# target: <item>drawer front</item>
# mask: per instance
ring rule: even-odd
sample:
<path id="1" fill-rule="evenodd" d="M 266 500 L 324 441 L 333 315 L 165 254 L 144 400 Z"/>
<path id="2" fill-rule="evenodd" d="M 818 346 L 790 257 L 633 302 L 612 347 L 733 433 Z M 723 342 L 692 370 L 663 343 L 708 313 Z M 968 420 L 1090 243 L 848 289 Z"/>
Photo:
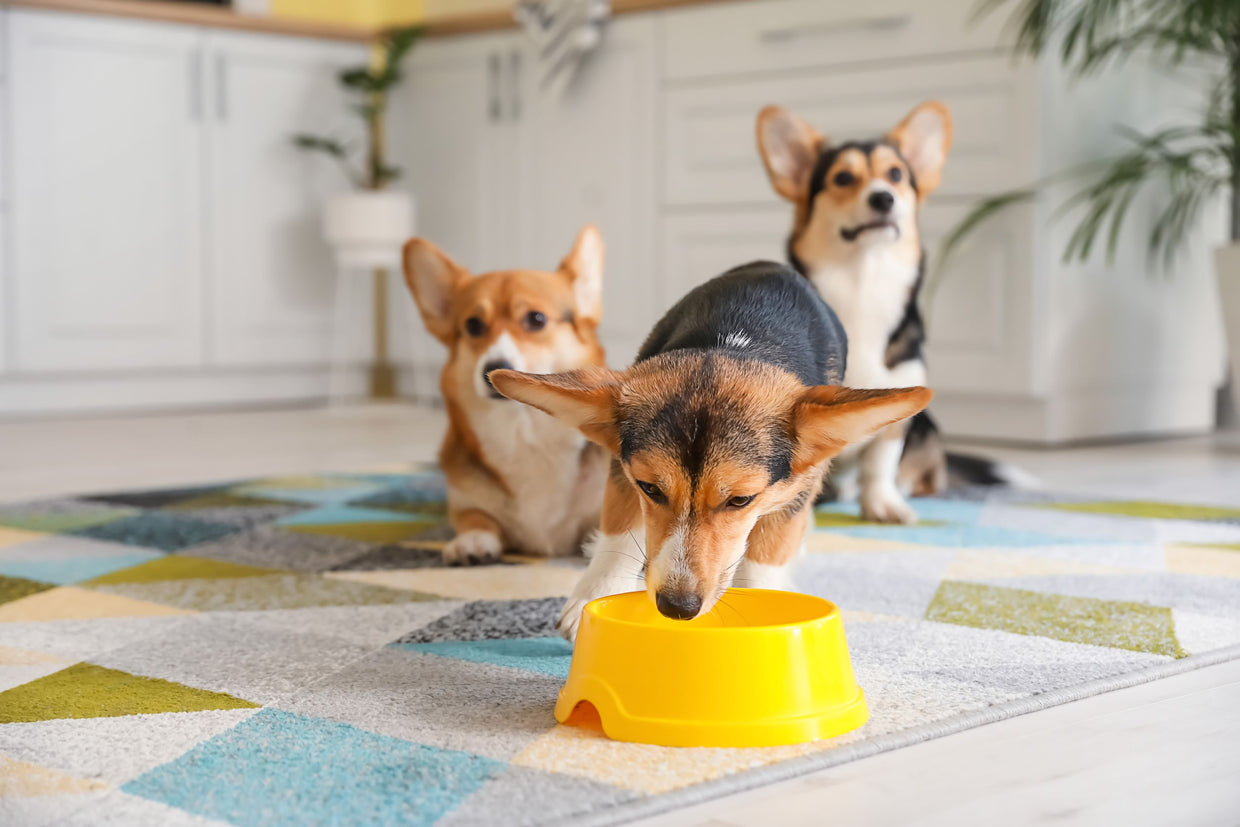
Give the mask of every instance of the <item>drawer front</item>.
<path id="1" fill-rule="evenodd" d="M 809 0 L 765 0 L 758 2 L 720 4 L 665 13 L 664 64 L 668 78 L 674 80 L 837 66 L 853 63 L 870 63 L 996 50 L 1003 46 L 1005 14 L 998 12 L 975 21 L 976 0 L 875 0 L 862 4 Z"/>
<path id="2" fill-rule="evenodd" d="M 954 139 L 941 186 L 934 197 L 982 195 L 1027 184 L 1035 178 L 1037 101 L 1036 78 L 1031 66 L 1014 66 L 1009 59 L 982 58 L 921 67 L 916 71 L 889 69 L 853 72 L 822 71 L 813 75 L 668 90 L 664 97 L 665 202 L 672 205 L 717 204 L 768 204 L 776 201 L 757 151 L 755 133 L 756 114 L 767 104 L 781 104 L 797 113 L 833 141 L 877 137 L 895 126 L 917 103 L 931 98 L 943 101 L 952 111 Z"/>
<path id="3" fill-rule="evenodd" d="M 968 211 L 965 204 L 931 203 L 922 214 L 922 231 L 929 258 L 922 304 L 929 334 L 928 355 L 931 385 L 938 389 L 980 395 L 1026 394 L 1033 390 L 1032 351 L 1033 309 L 1031 213 L 1027 207 L 1016 208 L 994 219 L 972 234 L 942 271 L 936 268 L 937 245 Z M 713 210 L 669 215 L 663 220 L 663 311 L 694 287 L 735 266 L 756 259 L 784 260 L 785 241 L 793 217 L 788 206 L 728 211 Z"/>

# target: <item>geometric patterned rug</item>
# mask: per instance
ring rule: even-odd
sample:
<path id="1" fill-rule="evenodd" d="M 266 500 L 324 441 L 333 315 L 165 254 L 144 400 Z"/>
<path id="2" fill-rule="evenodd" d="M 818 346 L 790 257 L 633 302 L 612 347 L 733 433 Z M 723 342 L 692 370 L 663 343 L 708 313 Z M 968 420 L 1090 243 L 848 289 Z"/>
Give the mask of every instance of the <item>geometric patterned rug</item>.
<path id="1" fill-rule="evenodd" d="M 797 585 L 842 606 L 854 666 L 873 716 L 864 728 L 832 740 L 774 749 L 674 749 L 612 742 L 587 718 L 560 727 L 551 714 L 572 653 L 553 623 L 583 564 L 580 559 L 549 561 L 510 556 L 493 567 L 442 567 L 444 483 L 432 466 L 401 473 L 330 474 L 0 505 L 0 825 L 539 824 L 561 822 L 611 823 L 763 783 L 1102 691 L 1240 655 L 1240 509 L 1107 501 L 994 490 L 915 502 L 923 522 L 911 527 L 866 525 L 851 504 L 822 506 Z"/>

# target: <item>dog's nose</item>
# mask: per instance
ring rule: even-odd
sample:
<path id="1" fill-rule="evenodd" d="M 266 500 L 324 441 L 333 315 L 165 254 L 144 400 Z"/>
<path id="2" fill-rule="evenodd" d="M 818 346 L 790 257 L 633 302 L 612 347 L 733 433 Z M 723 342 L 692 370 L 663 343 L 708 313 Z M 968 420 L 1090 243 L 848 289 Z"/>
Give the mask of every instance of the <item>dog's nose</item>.
<path id="1" fill-rule="evenodd" d="M 503 369 L 512 369 L 513 366 L 507 361 L 503 359 L 490 361 L 484 364 L 483 369 L 483 376 L 486 383 L 490 388 L 495 389 L 490 380 L 490 372 Z"/>
<path id="2" fill-rule="evenodd" d="M 869 197 L 868 202 L 871 208 L 878 212 L 883 213 L 889 212 L 894 204 L 894 195 L 890 192 L 884 190 L 880 190 L 872 193 Z"/>
<path id="3" fill-rule="evenodd" d="M 679 620 L 687 620 L 696 617 L 702 606 L 702 599 L 697 595 L 692 593 L 659 591 L 656 597 L 656 605 L 659 612 L 667 618 Z"/>

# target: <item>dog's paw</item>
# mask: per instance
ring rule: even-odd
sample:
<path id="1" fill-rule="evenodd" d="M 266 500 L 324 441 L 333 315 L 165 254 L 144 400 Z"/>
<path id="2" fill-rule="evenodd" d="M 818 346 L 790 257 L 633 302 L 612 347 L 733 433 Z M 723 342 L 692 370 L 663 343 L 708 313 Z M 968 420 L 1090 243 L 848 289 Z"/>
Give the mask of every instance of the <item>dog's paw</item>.
<path id="1" fill-rule="evenodd" d="M 575 643 L 582 612 L 589 600 L 571 597 L 565 603 L 557 623 L 557 628 L 562 637 L 571 643 Z"/>
<path id="2" fill-rule="evenodd" d="M 897 491 L 879 489 L 873 491 L 863 492 L 860 498 L 861 514 L 863 519 L 870 522 L 911 525 L 916 524 L 918 520 L 916 512 Z"/>
<path id="3" fill-rule="evenodd" d="M 494 563 L 501 558 L 503 548 L 500 538 L 494 533 L 478 530 L 471 530 L 460 534 L 447 544 L 442 555 L 446 565 L 464 565 Z"/>

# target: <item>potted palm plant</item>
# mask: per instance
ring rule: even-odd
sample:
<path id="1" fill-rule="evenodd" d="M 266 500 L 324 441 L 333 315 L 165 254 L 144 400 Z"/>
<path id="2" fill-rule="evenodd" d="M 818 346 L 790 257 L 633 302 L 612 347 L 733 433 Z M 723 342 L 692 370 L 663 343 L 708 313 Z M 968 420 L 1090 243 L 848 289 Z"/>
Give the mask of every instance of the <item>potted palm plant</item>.
<path id="1" fill-rule="evenodd" d="M 963 219 L 944 241 L 939 262 L 945 261 L 961 239 L 979 225 L 1008 206 L 1033 198 L 1044 185 L 1068 179 L 1080 180 L 1077 190 L 1062 206 L 1060 214 L 1070 214 L 1077 220 L 1064 253 L 1065 259 L 1085 260 L 1103 244 L 1109 261 L 1114 256 L 1122 228 L 1135 197 L 1148 187 L 1158 187 L 1159 206 L 1149 231 L 1149 252 L 1167 267 L 1192 233 L 1220 199 L 1228 199 L 1230 242 L 1216 251 L 1216 273 L 1232 367 L 1232 388 L 1240 407 L 1240 0 L 985 0 L 978 13 L 982 15 L 1013 7 L 1017 54 L 1056 57 L 1074 76 L 1083 77 L 1138 55 L 1158 59 L 1167 67 L 1191 67 L 1209 77 L 1210 91 L 1196 117 L 1149 133 L 1123 130 L 1130 146 L 1122 154 L 1086 168 L 1070 170 L 1023 190 L 1008 192 L 983 201 Z"/>
<path id="2" fill-rule="evenodd" d="M 365 122 L 366 143 L 360 149 L 349 142 L 328 135 L 296 134 L 291 140 L 301 150 L 320 153 L 339 163 L 356 190 L 331 197 L 324 207 L 324 235 L 334 249 L 339 270 L 373 269 L 374 297 L 374 361 L 370 371 L 370 394 L 377 399 L 395 397 L 395 371 L 388 358 L 387 323 L 387 268 L 399 266 L 399 249 L 414 230 L 414 202 L 409 193 L 387 188 L 401 173 L 386 160 L 385 121 L 389 93 L 401 80 L 400 64 L 422 34 L 420 26 L 391 30 L 381 39 L 372 65 L 345 68 L 338 75 L 341 85 L 356 99 L 353 108 Z"/>
<path id="3" fill-rule="evenodd" d="M 336 248 L 341 267 L 389 266 L 392 262 L 392 254 L 412 231 L 413 202 L 409 194 L 386 188 L 400 177 L 400 170 L 389 163 L 386 155 L 385 122 L 389 92 L 401 81 L 400 64 L 423 32 L 419 26 L 392 30 L 384 36 L 372 65 L 346 68 L 338 74 L 339 83 L 356 99 L 353 108 L 365 122 L 366 143 L 360 148 L 336 137 L 303 133 L 292 136 L 294 144 L 303 150 L 320 153 L 340 164 L 356 190 L 333 197 L 325 206 L 324 227 L 328 241 Z"/>

